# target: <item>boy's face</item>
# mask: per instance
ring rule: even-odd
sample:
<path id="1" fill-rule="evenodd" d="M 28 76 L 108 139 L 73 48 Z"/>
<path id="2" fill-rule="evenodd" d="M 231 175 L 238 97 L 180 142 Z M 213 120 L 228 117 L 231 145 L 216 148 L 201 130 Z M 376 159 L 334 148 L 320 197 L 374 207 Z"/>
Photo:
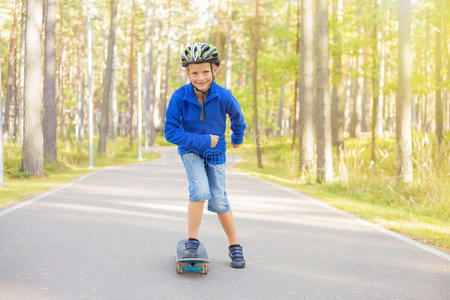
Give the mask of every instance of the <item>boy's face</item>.
<path id="1" fill-rule="evenodd" d="M 214 63 L 212 67 L 214 74 L 211 73 L 211 68 L 210 63 L 202 63 L 200 64 L 191 64 L 185 69 L 188 76 L 193 85 L 199 90 L 206 91 L 209 87 L 212 82 L 213 78 L 217 72 L 218 67 Z"/>

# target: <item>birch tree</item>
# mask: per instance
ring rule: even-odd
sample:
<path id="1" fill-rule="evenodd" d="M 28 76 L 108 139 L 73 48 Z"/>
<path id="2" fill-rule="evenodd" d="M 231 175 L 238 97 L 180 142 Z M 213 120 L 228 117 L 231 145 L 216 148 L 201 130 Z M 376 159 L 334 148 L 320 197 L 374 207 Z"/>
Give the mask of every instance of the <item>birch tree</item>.
<path id="1" fill-rule="evenodd" d="M 262 156 L 259 138 L 258 117 L 258 98 L 257 94 L 258 90 L 257 85 L 258 58 L 258 52 L 259 48 L 258 45 L 259 39 L 258 41 L 259 25 L 259 0 L 256 0 L 255 7 L 255 16 L 253 22 L 253 72 L 252 76 L 253 86 L 253 104 L 254 122 L 255 138 L 257 157 L 257 163 L 259 168 L 263 168 L 262 161 Z"/>
<path id="2" fill-rule="evenodd" d="M 317 106 L 316 138 L 317 150 L 317 181 L 321 183 L 329 183 L 333 181 L 332 147 L 331 142 L 331 135 L 330 102 L 328 88 L 328 0 L 317 0 L 316 4 L 317 44 L 317 92 L 316 100 Z"/>
<path id="3" fill-rule="evenodd" d="M 41 40 L 42 22 L 43 0 L 28 0 L 27 4 L 26 23 L 25 71 L 24 110 L 24 137 L 22 151 L 22 170 L 28 173 L 28 176 L 40 176 L 44 175 L 44 147 L 42 122 L 41 118 L 42 110 L 42 78 L 41 55 Z"/>
<path id="4" fill-rule="evenodd" d="M 55 33 L 56 11 L 56 0 L 46 0 L 45 31 L 45 36 L 44 81 L 44 150 L 46 162 L 51 163 L 57 159 L 56 138 L 56 122 L 57 118 L 56 111 L 56 101 L 55 97 L 56 91 L 56 69 L 55 46 Z"/>
<path id="5" fill-rule="evenodd" d="M 314 132 L 313 105 L 314 87 L 313 80 L 314 75 L 313 48 L 313 30 L 314 26 L 313 13 L 313 0 L 302 0 L 301 13 L 301 38 L 300 53 L 301 57 L 300 70 L 300 119 L 299 117 L 300 124 L 299 128 L 300 132 L 299 145 L 299 151 L 300 155 L 299 162 L 299 171 L 302 172 L 308 171 L 313 165 L 314 161 Z"/>
<path id="6" fill-rule="evenodd" d="M 413 179 L 413 172 L 411 158 L 412 152 L 411 129 L 411 67 L 410 34 L 411 12 L 411 0 L 399 0 L 399 28 L 398 33 L 399 43 L 398 62 L 399 60 L 398 72 L 398 83 L 396 111 L 397 158 L 398 179 L 402 182 L 411 182 Z"/>
<path id="7" fill-rule="evenodd" d="M 108 132 L 110 109 L 111 89 L 112 83 L 112 79 L 114 56 L 115 32 L 116 27 L 117 5 L 117 0 L 111 0 L 110 30 L 109 34 L 108 45 L 108 51 L 107 66 L 105 70 L 104 79 L 104 83 L 103 98 L 101 114 L 101 124 L 99 140 L 98 149 L 98 155 L 106 155 L 106 143 Z"/>

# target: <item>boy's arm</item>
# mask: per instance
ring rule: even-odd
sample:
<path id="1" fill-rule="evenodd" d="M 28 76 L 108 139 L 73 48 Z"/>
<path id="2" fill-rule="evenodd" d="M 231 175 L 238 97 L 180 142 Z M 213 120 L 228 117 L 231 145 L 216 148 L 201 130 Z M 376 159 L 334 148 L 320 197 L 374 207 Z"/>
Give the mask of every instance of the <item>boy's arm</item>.
<path id="1" fill-rule="evenodd" d="M 227 112 L 230 118 L 231 124 L 230 129 L 232 130 L 231 141 L 233 145 L 239 145 L 243 143 L 244 132 L 246 128 L 246 124 L 244 120 L 244 116 L 239 103 L 234 96 L 230 92 L 229 103 L 228 102 Z"/>
<path id="2" fill-rule="evenodd" d="M 180 146 L 190 148 L 197 151 L 201 153 L 206 149 L 210 147 L 211 143 L 211 138 L 209 134 L 204 135 L 193 133 L 188 132 L 184 132 L 181 127 L 181 100 L 174 94 L 170 100 L 168 108 L 166 112 L 166 118 L 164 130 L 165 139 L 169 142 Z"/>

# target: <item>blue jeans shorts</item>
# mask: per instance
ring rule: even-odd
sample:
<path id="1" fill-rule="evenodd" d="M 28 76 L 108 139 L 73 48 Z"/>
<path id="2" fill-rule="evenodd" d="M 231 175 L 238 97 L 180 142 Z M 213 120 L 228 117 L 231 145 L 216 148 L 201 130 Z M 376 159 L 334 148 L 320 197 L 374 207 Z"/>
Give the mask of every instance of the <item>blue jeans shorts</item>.
<path id="1" fill-rule="evenodd" d="M 189 201 L 208 201 L 208 210 L 217 213 L 223 213 L 228 212 L 230 208 L 225 189 L 225 164 L 220 164 L 216 165 L 212 164 L 208 164 L 205 160 L 195 153 L 187 153 L 180 156 L 185 168 L 189 185 Z"/>

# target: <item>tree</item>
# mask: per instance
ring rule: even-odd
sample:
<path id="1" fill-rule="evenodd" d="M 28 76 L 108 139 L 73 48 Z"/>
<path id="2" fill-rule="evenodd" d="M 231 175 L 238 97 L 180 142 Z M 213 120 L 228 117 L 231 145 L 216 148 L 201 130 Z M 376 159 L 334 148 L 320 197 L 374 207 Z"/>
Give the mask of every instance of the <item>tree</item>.
<path id="1" fill-rule="evenodd" d="M 333 62 L 332 85 L 332 111 L 331 115 L 332 127 L 332 143 L 336 147 L 338 154 L 343 150 L 344 142 L 344 105 L 345 98 L 343 98 L 342 67 L 342 49 L 341 36 L 342 18 L 341 14 L 342 8 L 342 0 L 334 0 L 333 7 L 333 45 L 332 52 Z"/>
<path id="2" fill-rule="evenodd" d="M 331 140 L 330 100 L 328 90 L 328 0 L 317 0 L 316 4 L 317 44 L 317 94 L 316 98 L 317 108 L 316 133 L 317 155 L 317 181 L 321 183 L 329 183 L 333 181 L 332 149 Z"/>
<path id="3" fill-rule="evenodd" d="M 314 89 L 313 79 L 314 75 L 313 48 L 313 29 L 314 25 L 313 16 L 313 0 L 303 0 L 301 8 L 301 38 L 300 53 L 301 57 L 300 72 L 300 124 L 299 128 L 300 132 L 299 147 L 300 158 L 299 159 L 299 172 L 307 172 L 312 166 L 314 162 L 314 136 L 313 103 Z"/>
<path id="4" fill-rule="evenodd" d="M 104 78 L 103 103 L 102 103 L 100 132 L 98 148 L 98 155 L 106 155 L 106 141 L 108 134 L 109 125 L 110 105 L 112 79 L 114 56 L 115 33 L 116 29 L 117 3 L 117 0 L 111 0 L 110 32 L 108 42 L 108 51 L 107 66 L 105 70 Z"/>
<path id="5" fill-rule="evenodd" d="M 41 115 L 42 111 L 42 78 L 41 55 L 41 40 L 42 22 L 43 0 L 28 0 L 27 4 L 26 25 L 25 73 L 24 114 L 24 138 L 22 150 L 22 170 L 28 173 L 29 176 L 42 176 L 44 173 L 43 135 Z"/>
<path id="6" fill-rule="evenodd" d="M 168 0 L 167 9 L 168 13 L 168 17 L 167 38 L 167 54 L 165 82 L 164 88 L 165 86 L 162 102 L 162 126 L 161 135 L 164 135 L 165 115 L 166 114 L 167 102 L 168 93 L 170 70 L 170 50 L 171 46 L 170 43 L 171 21 L 171 4 L 170 0 Z"/>
<path id="7" fill-rule="evenodd" d="M 226 25 L 226 42 L 225 46 L 226 50 L 225 57 L 225 85 L 224 83 L 225 88 L 230 89 L 231 79 L 232 53 L 231 34 L 232 12 L 232 0 L 228 0 L 228 13 Z"/>
<path id="8" fill-rule="evenodd" d="M 399 29 L 398 33 L 399 41 L 399 55 L 397 100 L 396 109 L 396 123 L 397 145 L 397 159 L 398 179 L 402 182 L 411 182 L 413 179 L 413 172 L 411 158 L 412 152 L 411 129 L 411 61 L 410 40 L 411 6 L 410 0 L 399 0 Z"/>
<path id="9" fill-rule="evenodd" d="M 373 94 L 372 96 L 373 100 L 372 105 L 372 113 L 371 136 L 371 160 L 374 164 L 376 161 L 376 141 L 378 124 L 379 118 L 378 120 L 379 112 L 378 95 L 379 91 L 378 87 L 379 85 L 379 81 L 377 77 L 377 57 L 378 53 L 377 46 L 378 45 L 377 40 L 378 38 L 377 33 L 377 29 L 376 20 L 377 16 L 376 12 L 378 8 L 377 0 L 373 0 L 374 4 L 374 8 L 373 10 L 375 15 L 374 19 L 375 21 L 373 26 L 372 37 L 372 60 L 373 64 L 372 85 Z"/>
<path id="10" fill-rule="evenodd" d="M 155 142 L 156 130 L 154 123 L 154 119 L 155 101 L 154 92 L 153 77 L 154 69 L 153 65 L 154 31 L 155 24 L 156 4 L 152 4 L 152 12 L 150 30 L 150 35 L 148 38 L 146 34 L 148 46 L 148 52 L 146 65 L 148 66 L 145 76 L 147 84 L 146 102 L 148 107 L 147 116 L 148 123 L 147 123 L 150 141 L 150 145 L 153 146 Z M 148 28 L 146 26 L 146 32 L 148 32 Z M 146 17 L 148 20 L 148 15 Z M 147 24 L 148 27 L 148 21 Z"/>
<path id="11" fill-rule="evenodd" d="M 78 22 L 77 26 L 78 34 L 78 39 L 79 43 L 77 43 L 77 104 L 75 116 L 75 125 L 76 139 L 78 143 L 81 143 L 82 137 L 82 114 L 83 116 L 82 107 L 82 83 L 83 81 L 81 75 L 81 67 L 82 65 L 81 60 L 82 42 L 81 44 L 82 38 L 82 24 L 84 19 L 82 15 L 82 0 L 78 0 Z"/>
<path id="12" fill-rule="evenodd" d="M 5 136 L 5 142 L 9 132 L 9 116 L 10 118 L 9 109 L 10 103 L 12 96 L 13 98 L 13 93 L 16 89 L 16 66 L 14 65 L 15 59 L 15 55 L 17 47 L 17 13 L 16 13 L 18 5 L 18 0 L 15 0 L 14 10 L 13 17 L 13 25 L 11 30 L 11 34 L 9 52 L 9 59 L 7 75 L 7 89 L 5 103 L 5 108 L 3 125 L 3 133 Z"/>
<path id="13" fill-rule="evenodd" d="M 129 127 L 130 143 L 130 147 L 133 143 L 134 135 L 133 131 L 134 111 L 134 79 L 133 81 L 134 73 L 134 34 L 135 36 L 134 29 L 135 17 L 136 5 L 135 0 L 132 0 L 131 24 L 130 41 L 129 67 L 129 94 L 130 102 L 129 109 L 130 107 L 129 114 Z"/>
<path id="14" fill-rule="evenodd" d="M 253 73 L 252 77 L 253 85 L 253 101 L 254 123 L 255 137 L 257 157 L 257 163 L 259 168 L 263 168 L 262 161 L 262 157 L 259 136 L 258 120 L 257 93 L 258 90 L 257 85 L 258 58 L 258 54 L 259 46 L 258 48 L 259 18 L 259 0 L 256 0 L 255 7 L 255 16 L 253 22 Z"/>
<path id="15" fill-rule="evenodd" d="M 441 4 L 440 0 L 435 0 L 437 16 L 437 30 L 435 30 L 435 76 L 436 88 L 435 86 L 436 98 L 435 116 L 436 122 L 436 134 L 440 151 L 443 143 L 443 109 L 441 91 L 441 33 L 440 31 L 442 26 L 441 17 Z"/>
<path id="16" fill-rule="evenodd" d="M 277 126 L 277 130 L 276 132 L 277 136 L 281 136 L 282 126 L 283 116 L 284 100 L 286 76 L 285 74 L 282 79 L 281 85 L 280 96 L 278 111 Z M 286 34 L 287 35 L 288 29 L 289 31 L 290 21 L 290 12 L 291 4 L 289 0 L 288 2 L 288 6 L 286 18 L 286 22 L 285 26 Z M 288 54 L 288 48 L 287 37 L 288 36 L 285 36 L 283 40 L 283 46 L 284 56 L 286 57 Z"/>
<path id="17" fill-rule="evenodd" d="M 46 162 L 49 163 L 55 162 L 57 158 L 56 139 L 56 122 L 57 118 L 56 111 L 56 102 L 55 98 L 56 90 L 56 80 L 55 78 L 56 74 L 55 41 L 56 4 L 56 0 L 46 0 L 45 29 L 45 40 L 44 89 L 44 150 Z"/>
<path id="18" fill-rule="evenodd" d="M 1 189 L 4 185 L 4 168 L 3 149 L 3 139 L 0 135 L 0 187 Z M 1 37 L 0 40 L 0 134 L 1 134 L 3 130 L 2 117 L 2 100 L 2 85 L 1 58 Z"/>
<path id="19" fill-rule="evenodd" d="M 298 97 L 299 93 L 299 80 L 298 76 L 299 72 L 299 68 L 295 68 L 295 86 L 294 99 L 292 111 L 293 120 L 292 125 L 293 123 L 292 144 L 292 150 L 294 150 L 297 136 L 297 123 L 298 125 L 297 116 Z M 296 30 L 296 56 L 299 56 L 300 46 L 300 0 L 297 0 L 297 8 L 296 19 L 297 23 Z"/>

